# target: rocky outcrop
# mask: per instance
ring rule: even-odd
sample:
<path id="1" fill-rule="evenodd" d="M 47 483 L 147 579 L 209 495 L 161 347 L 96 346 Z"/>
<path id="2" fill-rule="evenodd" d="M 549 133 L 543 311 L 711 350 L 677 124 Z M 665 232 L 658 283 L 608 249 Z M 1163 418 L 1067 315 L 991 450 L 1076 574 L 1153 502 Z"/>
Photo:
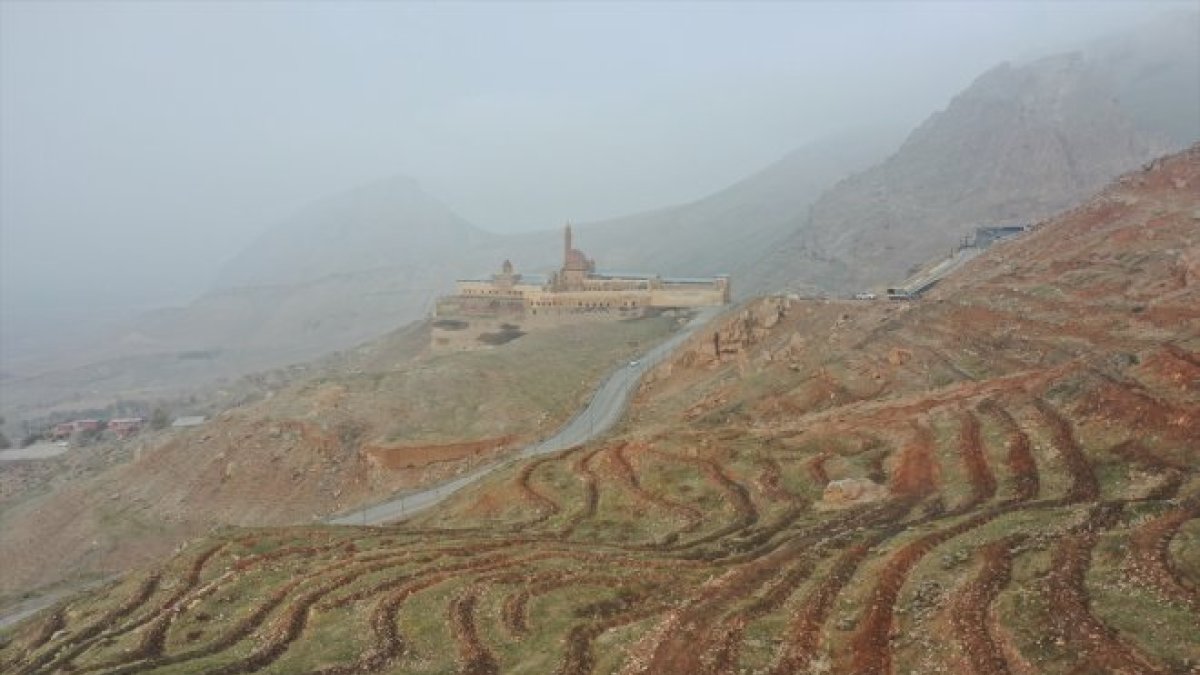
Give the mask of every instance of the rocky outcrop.
<path id="1" fill-rule="evenodd" d="M 985 73 L 915 131 L 891 158 L 842 182 L 815 203 L 807 220 L 760 266 L 747 284 L 761 292 L 818 287 L 841 293 L 883 285 L 904 278 L 913 266 L 944 255 L 978 224 L 1035 223 L 1073 205 L 1115 177 L 1178 145 L 1167 133 L 1157 133 L 1118 96 L 1122 81 L 1109 62 L 1069 53 L 1023 65 L 1002 64 Z M 1200 116 L 1191 102 L 1174 113 L 1174 117 Z"/>

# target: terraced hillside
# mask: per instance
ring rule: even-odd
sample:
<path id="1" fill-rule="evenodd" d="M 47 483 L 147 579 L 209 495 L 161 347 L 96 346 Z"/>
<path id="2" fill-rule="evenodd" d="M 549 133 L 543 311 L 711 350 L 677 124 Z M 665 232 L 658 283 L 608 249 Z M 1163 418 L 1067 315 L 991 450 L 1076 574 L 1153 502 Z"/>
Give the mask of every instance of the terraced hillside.
<path id="1" fill-rule="evenodd" d="M 625 427 L 607 441 L 519 465 L 417 521 L 388 528 L 305 528 L 225 531 L 193 544 L 173 559 L 40 615 L 7 635 L 0 657 L 5 672 L 637 673 L 1188 673 L 1200 665 L 1200 313 L 1200 146 L 1127 177 L 1094 200 L 973 261 L 916 304 L 760 300 L 681 353 L 647 382 Z"/>
<path id="2" fill-rule="evenodd" d="M 267 386 L 256 401 L 228 408 L 201 427 L 144 434 L 92 458 L 86 469 L 49 481 L 31 480 L 12 462 L 0 466 L 0 594 L 0 606 L 25 592 L 56 583 L 108 575 L 170 555 L 182 542 L 222 525 L 258 526 L 306 524 L 383 499 L 394 492 L 436 484 L 510 452 L 556 428 L 576 411 L 605 373 L 671 334 L 681 319 L 661 315 L 630 321 L 569 327 L 527 335 L 496 349 L 473 352 L 428 353 L 428 330 L 411 329 L 309 365 L 279 386 Z M 71 453 L 98 453 L 92 447 Z"/>

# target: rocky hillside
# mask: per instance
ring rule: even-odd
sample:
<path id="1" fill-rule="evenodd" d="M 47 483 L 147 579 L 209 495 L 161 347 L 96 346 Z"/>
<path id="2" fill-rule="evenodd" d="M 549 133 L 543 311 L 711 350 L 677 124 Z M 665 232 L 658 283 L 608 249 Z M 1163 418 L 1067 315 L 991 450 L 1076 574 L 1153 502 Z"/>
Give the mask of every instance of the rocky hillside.
<path id="1" fill-rule="evenodd" d="M 976 224 L 1038 220 L 1077 202 L 1110 178 L 1171 147 L 1180 147 L 1200 136 L 1200 39 L 1194 14 L 1187 13 L 1088 45 L 1081 56 L 1062 56 L 1020 66 L 1002 65 L 987 73 L 913 133 L 898 151 L 879 163 L 898 144 L 891 134 L 875 132 L 817 142 L 727 189 L 695 202 L 579 227 L 579 244 L 608 269 L 684 275 L 732 273 L 737 296 L 789 288 L 817 292 L 846 292 L 895 281 L 913 267 L 945 253 Z M 218 287 L 187 307 L 153 312 L 127 325 L 113 337 L 60 356 L 40 370 L 9 374 L 4 412 L 9 421 L 43 415 L 49 410 L 111 403 L 116 396 L 158 399 L 212 380 L 305 359 L 369 339 L 426 314 L 434 297 L 449 290 L 454 278 L 488 273 L 507 257 L 524 271 L 546 271 L 559 263 L 559 231 L 496 237 L 466 223 L 407 179 L 395 179 L 326 200 L 276 226 L 228 266 Z M 203 361 L 179 360 L 180 353 L 207 355 Z"/>
<path id="2" fill-rule="evenodd" d="M 428 311 L 430 296 L 448 287 L 455 277 L 482 263 L 494 237 L 463 221 L 448 208 L 425 193 L 411 179 L 399 178 L 373 184 L 315 203 L 288 220 L 275 225 L 225 267 L 215 289 L 187 307 L 148 314 L 122 335 L 119 343 L 136 352 L 208 349 L 262 352 L 277 350 L 292 358 L 350 345 L 421 317 Z"/>
<path id="3" fill-rule="evenodd" d="M 224 378 L 306 360 L 332 350 L 347 348 L 427 315 L 436 296 L 452 291 L 454 279 L 498 271 L 501 260 L 512 259 L 523 272 L 546 272 L 561 264 L 561 230 L 494 236 L 470 225 L 406 179 L 395 178 L 320 202 L 271 229 L 226 267 L 218 287 L 187 306 L 149 312 L 105 340 L 55 360 L 41 371 L 7 378 L 3 413 L 11 420 L 36 418 L 53 411 L 105 406 L 118 398 L 151 400 L 175 396 Z M 733 273 L 738 277 L 788 232 L 819 192 L 843 177 L 887 155 L 894 134 L 871 132 L 809 145 L 723 192 L 690 204 L 579 227 L 578 243 L 605 268 L 684 275 Z"/>
<path id="4" fill-rule="evenodd" d="M 0 597 L 70 579 L 109 573 L 165 555 L 182 541 L 217 526 L 308 523 L 403 490 L 440 481 L 552 431 L 576 411 L 602 374 L 672 331 L 673 319 L 658 317 L 618 323 L 572 327 L 532 334 L 493 350 L 467 353 L 430 354 L 428 327 L 411 327 L 338 356 L 305 366 L 305 371 L 265 388 L 256 401 L 226 409 L 200 428 L 149 432 L 109 447 L 79 446 L 59 460 L 27 467 L 16 461 L 0 464 Z M 97 458 L 86 462 L 76 456 L 84 452 Z"/>
<path id="5" fill-rule="evenodd" d="M 925 297 L 914 303 L 760 299 L 695 340 L 646 384 L 625 427 L 605 441 L 513 466 L 412 523 L 388 528 L 293 528 L 225 531 L 194 543 L 174 558 L 44 613 L 16 630 L 0 650 L 0 663 L 19 672 L 187 670 L 309 672 L 805 673 L 1187 673 L 1200 664 L 1200 454 L 1200 145 L 1131 174 L 1092 200 L 967 263 Z"/>
<path id="6" fill-rule="evenodd" d="M 1080 51 L 1020 65 L 1003 64 L 984 74 L 911 134 L 901 148 L 884 162 L 846 180 L 822 196 L 787 239 L 753 271 L 746 283 L 758 293 L 790 288 L 808 291 L 846 293 L 900 281 L 913 266 L 944 255 L 978 224 L 1034 223 L 1078 202 L 1116 176 L 1168 150 L 1184 147 L 1200 138 L 1200 14 L 1182 12 L 1084 46 Z"/>
<path id="7" fill-rule="evenodd" d="M 1024 66 L 1002 65 L 986 73 L 913 132 L 899 150 L 886 161 L 837 185 L 814 204 L 811 215 L 763 265 L 752 283 L 759 290 L 788 287 L 817 288 L 843 293 L 902 280 L 912 266 L 945 254 L 978 224 L 1033 223 L 1077 202 L 1120 173 L 1139 165 L 1167 148 L 1167 138 L 1144 133 L 1123 104 L 1115 98 L 1110 75 L 1081 54 L 1048 58 Z"/>
<path id="8" fill-rule="evenodd" d="M 549 271 L 562 263 L 560 230 L 517 235 L 495 235 L 467 223 L 405 178 L 368 186 L 317 204 L 270 230 L 225 268 L 217 288 L 186 308 L 150 313 L 121 337 L 121 343 L 139 354 L 147 350 L 212 349 L 296 358 L 345 347 L 427 314 L 436 296 L 451 291 L 454 279 L 497 271 L 502 260 L 511 259 L 524 271 Z M 808 146 L 725 191 L 691 204 L 580 227 L 579 243 L 607 269 L 660 271 L 669 274 L 710 274 L 749 266 L 778 240 L 821 192 L 841 178 L 887 155 L 889 135 L 876 132 Z"/>

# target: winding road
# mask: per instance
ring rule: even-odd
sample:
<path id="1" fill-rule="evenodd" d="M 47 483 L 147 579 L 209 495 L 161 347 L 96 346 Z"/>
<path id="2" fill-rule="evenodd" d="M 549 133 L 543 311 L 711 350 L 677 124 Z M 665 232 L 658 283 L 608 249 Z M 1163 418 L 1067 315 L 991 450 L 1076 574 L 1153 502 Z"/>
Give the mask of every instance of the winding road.
<path id="1" fill-rule="evenodd" d="M 694 317 L 671 337 L 643 354 L 638 360 L 624 364 L 609 375 L 591 397 L 588 404 L 551 437 L 525 447 L 513 456 L 479 468 L 455 479 L 421 491 L 410 493 L 370 507 L 328 520 L 331 525 L 377 525 L 403 519 L 438 503 L 501 468 L 528 458 L 560 451 L 585 443 L 607 432 L 620 420 L 643 374 L 663 360 L 699 329 L 723 311 L 726 307 L 704 307 Z"/>

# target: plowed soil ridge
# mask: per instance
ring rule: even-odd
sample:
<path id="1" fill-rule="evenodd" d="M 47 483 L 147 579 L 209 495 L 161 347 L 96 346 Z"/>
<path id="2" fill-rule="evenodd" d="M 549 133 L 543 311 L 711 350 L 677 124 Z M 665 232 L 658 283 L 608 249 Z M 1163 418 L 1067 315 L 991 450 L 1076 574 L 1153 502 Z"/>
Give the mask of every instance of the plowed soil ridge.
<path id="1" fill-rule="evenodd" d="M 1102 196 L 974 258 L 919 299 L 906 303 L 772 297 L 743 304 L 648 375 L 625 424 L 604 441 L 505 468 L 413 521 L 379 528 L 325 526 L 219 531 L 172 560 L 51 610 L 0 639 L 0 670 L 20 673 L 295 672 L 348 675 L 371 672 L 616 672 L 626 675 L 981 673 L 990 674 L 1190 673 L 1200 661 L 1200 578 L 1195 571 L 1195 519 L 1200 517 L 1200 476 L 1195 441 L 1200 423 L 1200 257 L 1195 214 L 1200 213 L 1199 147 L 1127 177 Z M 1108 618 L 1124 597 L 1139 611 Z M 437 637 L 406 633 L 439 622 Z M 311 646 L 328 643 L 339 647 L 316 656 Z"/>
<path id="2" fill-rule="evenodd" d="M 1107 503 L 1095 507 L 1084 524 L 1075 531 L 1067 534 L 1055 549 L 1047 585 L 1050 601 L 1051 628 L 1055 634 L 1076 647 L 1080 668 L 1089 668 L 1124 675 L 1169 673 L 1166 669 L 1120 637 L 1114 630 L 1091 614 L 1085 583 L 1085 576 L 1098 535 L 1113 526 L 1120 516 L 1121 504 Z"/>
<path id="3" fill-rule="evenodd" d="M 957 590 L 950 602 L 950 616 L 956 639 L 962 644 L 974 673 L 981 675 L 1008 675 L 1010 671 L 1003 651 L 990 633 L 988 615 L 993 601 L 1011 579 L 1012 551 L 1023 539 L 1019 534 L 1004 539 L 990 542 L 981 549 L 978 556 L 982 562 L 977 575 Z"/>

